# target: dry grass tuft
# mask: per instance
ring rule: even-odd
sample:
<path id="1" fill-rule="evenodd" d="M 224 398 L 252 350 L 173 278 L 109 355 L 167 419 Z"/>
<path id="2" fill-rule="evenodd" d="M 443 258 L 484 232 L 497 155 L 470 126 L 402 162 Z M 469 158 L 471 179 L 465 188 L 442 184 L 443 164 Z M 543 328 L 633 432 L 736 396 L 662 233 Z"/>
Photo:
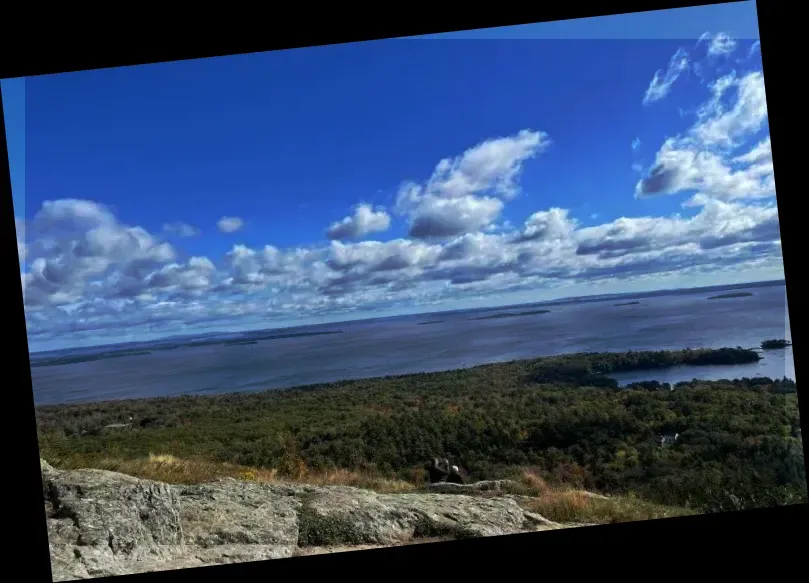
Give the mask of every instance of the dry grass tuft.
<path id="1" fill-rule="evenodd" d="M 49 460 L 56 468 L 67 469 L 94 468 L 119 472 L 141 478 L 176 484 L 198 484 L 229 477 L 241 480 L 272 484 L 295 483 L 322 486 L 349 486 L 367 489 L 382 493 L 405 493 L 419 490 L 416 472 L 413 482 L 344 469 L 321 471 L 311 470 L 300 460 L 293 460 L 284 468 L 260 468 L 196 459 L 182 459 L 169 454 L 149 454 L 146 458 L 126 459 L 119 457 L 85 456 L 73 456 L 69 458 Z M 550 485 L 536 472 L 526 470 L 519 476 L 516 494 L 521 494 L 520 503 L 525 509 L 539 514 L 553 521 L 563 523 L 609 523 L 642 520 L 690 514 L 686 509 L 668 507 L 644 501 L 631 496 L 604 498 L 585 491 Z"/>
<path id="2" fill-rule="evenodd" d="M 599 524 L 643 520 L 679 516 L 693 513 L 687 509 L 660 505 L 638 499 L 633 496 L 622 496 L 606 497 L 583 490 L 567 486 L 551 485 L 536 472 L 526 469 L 518 478 L 518 494 L 526 496 L 519 502 L 525 509 L 539 514 L 555 522 L 567 523 Z"/>
<path id="3" fill-rule="evenodd" d="M 306 483 L 321 486 L 336 485 L 350 486 L 369 489 L 383 493 L 397 493 L 410 492 L 416 490 L 416 486 L 410 482 L 378 476 L 368 475 L 354 471 L 342 469 L 329 470 L 331 471 L 309 472 L 301 479 Z"/>
<path id="4" fill-rule="evenodd" d="M 147 458 L 135 459 L 127 459 L 111 457 L 95 457 L 91 459 L 75 457 L 54 461 L 55 466 L 64 469 L 94 468 L 119 472 L 140 478 L 176 484 L 193 484 L 209 482 L 228 477 L 240 480 L 274 484 L 289 483 L 302 483 L 321 486 L 332 485 L 350 486 L 368 489 L 383 493 L 401 493 L 417 490 L 416 486 L 410 482 L 341 469 L 322 471 L 310 471 L 302 462 L 296 461 L 294 471 L 282 473 L 278 468 L 260 468 L 192 459 L 181 459 L 169 454 L 149 454 Z"/>
<path id="5" fill-rule="evenodd" d="M 521 483 L 531 490 L 533 495 L 540 495 L 549 491 L 550 487 L 543 477 L 532 471 L 526 469 L 521 476 Z"/>

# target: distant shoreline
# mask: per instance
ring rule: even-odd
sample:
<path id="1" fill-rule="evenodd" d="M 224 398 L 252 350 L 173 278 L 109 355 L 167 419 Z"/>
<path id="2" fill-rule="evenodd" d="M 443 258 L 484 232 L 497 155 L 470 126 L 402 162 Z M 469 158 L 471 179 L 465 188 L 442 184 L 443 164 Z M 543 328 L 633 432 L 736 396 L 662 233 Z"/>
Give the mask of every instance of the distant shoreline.
<path id="1" fill-rule="evenodd" d="M 297 325 L 265 329 L 258 329 L 235 333 L 225 331 L 183 336 L 168 336 L 152 340 L 37 351 L 29 351 L 33 366 L 34 359 L 40 362 L 46 359 L 57 358 L 69 351 L 80 350 L 90 353 L 152 350 L 152 345 L 164 342 L 173 348 L 205 342 L 212 344 L 222 344 L 226 341 L 260 340 L 253 335 L 266 334 L 282 335 L 291 334 L 304 336 L 324 334 L 318 331 L 304 332 L 305 329 L 325 325 L 334 326 L 404 317 L 425 318 L 417 325 L 437 324 L 443 322 L 440 316 L 467 312 L 478 313 L 519 308 L 540 307 L 545 308 L 563 305 L 587 303 L 596 303 L 626 299 L 626 305 L 635 303 L 631 300 L 674 295 L 689 295 L 717 291 L 752 288 L 785 286 L 785 280 L 770 280 L 766 281 L 690 288 L 679 288 L 655 290 L 646 292 L 628 292 L 620 294 L 611 294 L 584 296 L 573 296 L 551 300 L 507 305 L 415 313 L 398 316 L 373 317 L 317 324 Z M 241 334 L 242 338 L 220 338 L 229 334 Z M 301 332 L 284 332 L 292 330 L 301 330 Z M 205 336 L 214 338 L 206 340 Z M 161 350 L 171 349 L 161 347 Z"/>
<path id="2" fill-rule="evenodd" d="M 468 367 L 429 372 L 416 372 L 403 374 L 361 378 L 353 378 L 279 388 L 269 388 L 245 391 L 224 391 L 206 395 L 194 393 L 146 397 L 80 401 L 36 405 L 36 409 L 44 409 L 79 406 L 91 403 L 101 406 L 105 403 L 134 402 L 147 402 L 189 398 L 215 398 L 225 395 L 282 394 L 289 392 L 312 391 L 355 384 L 359 385 L 397 380 L 416 380 L 427 377 L 448 377 L 473 374 L 478 371 L 502 368 L 536 368 L 538 376 L 533 377 L 537 383 L 572 383 L 576 385 L 622 389 L 617 380 L 610 378 L 610 374 L 646 371 L 650 372 L 667 370 L 681 366 L 731 366 L 755 363 L 763 359 L 758 348 L 691 349 L 687 348 L 680 350 L 662 350 L 564 354 L 475 365 Z"/>
<path id="3" fill-rule="evenodd" d="M 707 299 L 712 300 L 725 299 L 729 299 L 745 297 L 750 297 L 755 294 L 748 292 L 736 292 L 734 293 L 726 293 L 708 297 Z"/>
<path id="4" fill-rule="evenodd" d="M 491 315 L 472 318 L 469 320 L 485 320 L 518 317 L 546 314 L 551 312 L 551 310 L 535 310 L 531 311 L 498 313 Z"/>
<path id="5" fill-rule="evenodd" d="M 131 356 L 147 355 L 152 353 L 172 350 L 183 347 L 222 346 L 232 346 L 256 344 L 261 341 L 324 335 L 341 334 L 342 330 L 334 331 L 306 332 L 282 334 L 264 334 L 241 338 L 200 340 L 183 343 L 176 343 L 151 346 L 147 348 L 126 350 L 127 349 L 111 350 L 107 352 L 93 353 L 81 355 L 45 357 L 38 360 L 32 360 L 30 364 L 31 368 L 51 366 L 56 366 Z"/>

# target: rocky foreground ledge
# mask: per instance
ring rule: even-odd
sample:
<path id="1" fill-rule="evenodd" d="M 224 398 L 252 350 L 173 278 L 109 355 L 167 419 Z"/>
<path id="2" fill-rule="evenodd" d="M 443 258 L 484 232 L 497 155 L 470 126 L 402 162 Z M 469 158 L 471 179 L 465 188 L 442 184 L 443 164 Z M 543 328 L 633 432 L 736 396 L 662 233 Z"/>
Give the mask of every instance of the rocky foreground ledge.
<path id="1" fill-rule="evenodd" d="M 437 539 L 498 535 L 563 527 L 521 508 L 514 496 L 479 496 L 479 491 L 503 492 L 503 482 L 482 482 L 468 486 L 442 485 L 433 492 L 396 494 L 379 494 L 368 490 L 340 486 L 274 485 L 228 479 L 194 486 L 170 485 L 103 470 L 57 470 L 41 459 L 44 501 L 47 517 L 53 575 L 56 581 L 295 556 L 305 554 L 405 544 Z"/>

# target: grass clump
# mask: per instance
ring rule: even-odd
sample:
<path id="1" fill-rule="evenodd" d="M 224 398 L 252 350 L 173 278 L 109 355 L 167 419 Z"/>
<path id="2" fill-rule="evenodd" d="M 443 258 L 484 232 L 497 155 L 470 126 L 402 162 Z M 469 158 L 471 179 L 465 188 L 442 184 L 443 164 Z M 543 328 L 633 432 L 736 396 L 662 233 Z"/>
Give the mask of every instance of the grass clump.
<path id="1" fill-rule="evenodd" d="M 655 519 L 694 514 L 696 510 L 682 507 L 658 504 L 640 498 L 632 493 L 608 497 L 582 489 L 573 483 L 563 484 L 559 483 L 549 484 L 547 480 L 533 470 L 527 469 L 513 476 L 514 484 L 508 493 L 519 495 L 518 502 L 525 510 L 539 514 L 551 521 L 560 523 L 601 524 Z"/>
<path id="2" fill-rule="evenodd" d="M 560 523 L 602 524 L 637 521 L 688 515 L 697 513 L 691 509 L 655 504 L 630 496 L 622 496 L 603 498 L 585 491 L 569 490 L 552 490 L 521 504 L 524 509 L 535 512 L 552 521 Z"/>

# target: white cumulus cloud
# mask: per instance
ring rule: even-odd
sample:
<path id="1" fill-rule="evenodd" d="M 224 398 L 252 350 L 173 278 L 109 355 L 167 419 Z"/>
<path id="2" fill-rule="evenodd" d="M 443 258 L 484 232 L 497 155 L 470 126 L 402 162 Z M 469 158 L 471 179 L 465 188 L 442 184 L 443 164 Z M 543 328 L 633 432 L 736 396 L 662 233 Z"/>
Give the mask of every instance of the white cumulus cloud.
<path id="1" fill-rule="evenodd" d="M 767 198 L 775 195 L 775 186 L 769 137 L 764 137 L 745 152 L 738 152 L 751 138 L 760 134 L 766 128 L 767 114 L 763 75 L 758 70 L 737 78 L 734 73 L 720 78 L 710 85 L 712 97 L 699 108 L 696 123 L 682 135 L 667 139 L 658 152 L 654 164 L 645 177 L 637 183 L 635 193 L 638 198 L 691 191 L 702 197 L 712 197 L 725 200 Z M 732 97 L 730 108 L 724 105 L 727 95 Z"/>
<path id="2" fill-rule="evenodd" d="M 430 178 L 425 183 L 406 182 L 400 188 L 397 198 L 397 211 L 409 219 L 411 236 L 421 239 L 450 237 L 487 228 L 499 217 L 506 201 L 513 199 L 519 192 L 518 180 L 525 163 L 545 151 L 550 144 L 548 135 L 540 131 L 522 130 L 515 135 L 485 140 L 456 157 L 441 159 Z"/>
<path id="3" fill-rule="evenodd" d="M 228 217 L 226 216 L 219 219 L 217 226 L 220 231 L 224 233 L 233 233 L 239 230 L 243 227 L 244 222 L 242 218 L 236 217 Z"/>
<path id="4" fill-rule="evenodd" d="M 27 257 L 31 267 L 22 279 L 26 304 L 31 308 L 69 303 L 85 296 L 125 294 L 135 282 L 141 281 L 150 271 L 174 260 L 176 254 L 173 246 L 159 240 L 142 228 L 122 225 L 108 209 L 94 202 L 85 200 L 65 199 L 45 202 L 28 226 L 28 235 L 33 241 L 27 247 Z"/>
<path id="5" fill-rule="evenodd" d="M 391 218 L 385 210 L 381 208 L 375 210 L 370 204 L 362 203 L 355 207 L 352 215 L 344 218 L 331 224 L 327 231 L 328 238 L 336 240 L 355 239 L 361 238 L 373 233 L 381 232 L 387 230 L 390 226 L 391 222 Z"/>

